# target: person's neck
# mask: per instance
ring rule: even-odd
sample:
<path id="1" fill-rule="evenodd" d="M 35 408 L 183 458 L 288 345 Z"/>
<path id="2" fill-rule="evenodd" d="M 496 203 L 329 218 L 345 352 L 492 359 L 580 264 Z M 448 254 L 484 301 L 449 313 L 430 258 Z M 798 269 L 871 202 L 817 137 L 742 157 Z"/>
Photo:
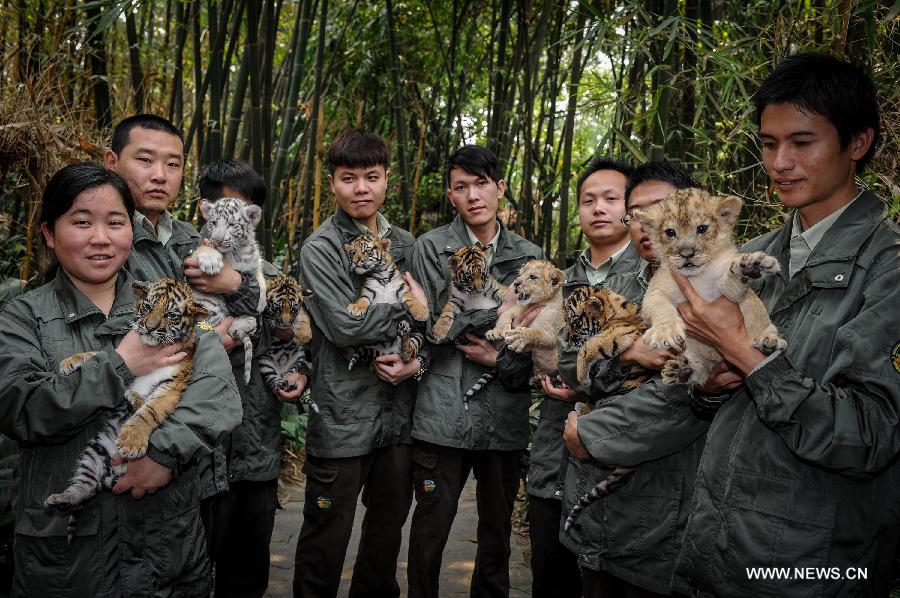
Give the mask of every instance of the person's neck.
<path id="1" fill-rule="evenodd" d="M 626 235 L 625 239 L 614 244 L 605 243 L 601 244 L 590 243 L 590 253 L 591 257 L 590 261 L 592 266 L 598 267 L 606 261 L 629 242 L 629 239 Z"/>
<path id="2" fill-rule="evenodd" d="M 157 226 L 161 216 L 161 213 L 151 212 L 140 212 L 145 216 L 152 226 L 155 232 L 159 231 L 158 230 Z"/>
<path id="3" fill-rule="evenodd" d="M 488 222 L 481 225 L 474 225 L 468 224 L 469 228 L 482 245 L 487 246 L 497 233 L 497 227 L 498 227 L 496 219 L 492 219 Z"/>
<path id="4" fill-rule="evenodd" d="M 108 316 L 115 299 L 115 293 L 117 276 L 114 276 L 110 279 L 101 283 L 87 283 L 70 276 L 69 277 L 74 286 L 98 308 L 104 315 Z"/>
<path id="5" fill-rule="evenodd" d="M 799 218 L 804 231 L 808 230 L 838 210 L 852 202 L 859 192 L 852 177 L 847 184 L 837 191 L 830 197 L 826 200 L 818 201 L 798 209 Z"/>
<path id="6" fill-rule="evenodd" d="M 379 232 L 378 228 L 377 217 L 377 212 L 370 217 L 363 219 L 355 219 L 359 224 L 369 229 L 372 233 L 372 234 L 377 236 Z"/>

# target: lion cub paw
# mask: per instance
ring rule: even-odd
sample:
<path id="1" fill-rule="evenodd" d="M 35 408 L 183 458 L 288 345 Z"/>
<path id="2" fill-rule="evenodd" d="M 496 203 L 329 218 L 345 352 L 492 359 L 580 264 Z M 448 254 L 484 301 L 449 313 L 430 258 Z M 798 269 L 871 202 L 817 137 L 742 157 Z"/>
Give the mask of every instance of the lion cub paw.
<path id="1" fill-rule="evenodd" d="M 94 356 L 97 352 L 83 352 L 71 356 L 65 359 L 60 363 L 59 370 L 60 374 L 64 375 L 68 375 L 80 368 L 86 361 Z"/>
<path id="2" fill-rule="evenodd" d="M 680 323 L 671 325 L 657 325 L 653 326 L 646 331 L 643 336 L 644 342 L 649 346 L 655 349 L 673 349 L 684 345 L 686 337 L 686 333 L 684 325 Z"/>
<path id="3" fill-rule="evenodd" d="M 506 332 L 505 337 L 508 348 L 517 353 L 522 353 L 527 350 L 529 343 L 529 338 L 528 329 L 524 328 L 513 328 Z"/>
<path id="4" fill-rule="evenodd" d="M 765 355 L 770 355 L 776 351 L 785 348 L 787 343 L 786 340 L 776 335 L 763 335 L 752 340 L 752 346 Z"/>
<path id="5" fill-rule="evenodd" d="M 498 327 L 496 327 L 484 333 L 487 340 L 496 341 L 503 340 L 505 337 L 504 331 Z"/>
<path id="6" fill-rule="evenodd" d="M 741 255 L 739 263 L 740 274 L 744 277 L 755 280 L 776 273 L 780 271 L 780 265 L 777 259 L 760 251 Z"/>
<path id="7" fill-rule="evenodd" d="M 348 305 L 347 309 L 350 314 L 355 317 L 359 317 L 364 315 L 367 312 L 369 305 L 368 301 L 360 300 L 355 302 Z"/>
<path id="8" fill-rule="evenodd" d="M 661 372 L 661 377 L 664 384 L 683 384 L 687 383 L 693 373 L 693 371 L 689 364 L 687 359 L 683 353 L 666 362 Z"/>
<path id="9" fill-rule="evenodd" d="M 143 457 L 147 452 L 149 436 L 143 433 L 134 425 L 130 425 L 126 423 L 121 430 L 117 438 L 116 444 L 120 454 L 124 457 L 131 459 Z"/>

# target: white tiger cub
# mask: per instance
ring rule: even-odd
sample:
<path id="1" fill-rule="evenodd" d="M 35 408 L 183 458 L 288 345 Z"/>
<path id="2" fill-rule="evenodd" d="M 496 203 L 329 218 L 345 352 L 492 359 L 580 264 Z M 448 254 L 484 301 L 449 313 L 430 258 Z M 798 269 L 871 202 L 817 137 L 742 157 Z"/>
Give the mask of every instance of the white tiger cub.
<path id="1" fill-rule="evenodd" d="M 391 242 L 389 238 L 381 238 L 370 235 L 359 235 L 343 246 L 350 258 L 352 272 L 365 277 L 357 300 L 346 307 L 352 316 L 363 316 L 372 304 L 383 303 L 395 304 L 402 303 L 412 318 L 421 322 L 427 320 L 429 315 L 428 307 L 414 296 L 389 253 Z M 379 355 L 399 354 L 405 363 L 415 358 L 424 343 L 424 336 L 418 332 L 413 332 L 409 322 L 405 320 L 399 323 L 397 337 L 388 341 L 374 345 L 354 348 L 348 364 L 348 369 L 352 369 L 360 359 L 370 361 Z"/>
<path id="2" fill-rule="evenodd" d="M 223 267 L 225 258 L 237 272 L 253 273 L 259 285 L 260 295 L 256 312 L 261 313 L 266 307 L 266 283 L 262 273 L 261 258 L 254 231 L 262 216 L 262 208 L 239 199 L 226 197 L 213 202 L 202 198 L 199 209 L 207 223 L 203 231 L 204 243 L 192 255 L 199 261 L 199 269 L 207 275 L 217 275 Z M 256 318 L 252 316 L 240 316 L 235 318 L 228 331 L 229 335 L 242 343 L 244 350 L 244 366 L 245 382 L 249 382 L 253 350 L 251 337 L 257 332 Z M 223 297 L 197 292 L 197 298 L 210 314 L 208 321 L 215 327 L 230 315 Z"/>
<path id="3" fill-rule="evenodd" d="M 633 215 L 649 233 L 654 250 L 661 262 L 659 270 L 652 278 L 643 299 L 641 313 L 652 325 L 644 334 L 644 341 L 653 348 L 669 348 L 684 345 L 684 352 L 667 362 L 662 371 L 663 382 L 668 384 L 683 383 L 700 386 L 705 383 L 711 370 L 723 358 L 716 349 L 686 335 L 685 325 L 675 305 L 686 301 L 671 274 L 676 272 L 688 278 L 698 294 L 710 302 L 723 295 L 740 306 L 748 333 L 757 349 L 767 355 L 786 346 L 786 341 L 780 337 L 761 300 L 749 287 L 751 280 L 776 273 L 780 270 L 779 261 L 763 252 L 739 254 L 730 237 L 743 203 L 735 196 L 714 196 L 704 191 L 692 188 L 676 191 L 664 201 L 647 207 L 634 210 Z"/>

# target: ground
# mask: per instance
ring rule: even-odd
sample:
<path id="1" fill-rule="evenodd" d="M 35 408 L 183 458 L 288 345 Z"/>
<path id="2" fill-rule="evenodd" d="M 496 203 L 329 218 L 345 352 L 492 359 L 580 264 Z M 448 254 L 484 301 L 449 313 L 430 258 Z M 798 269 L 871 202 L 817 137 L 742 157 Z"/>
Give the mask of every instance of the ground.
<path id="1" fill-rule="evenodd" d="M 454 522 L 444 555 L 440 582 L 441 596 L 468 596 L 476 548 L 476 528 L 475 481 L 470 477 L 461 497 L 457 516 Z M 293 560 L 297 537 L 302 521 L 303 487 L 296 485 L 289 488 L 289 493 L 282 493 L 282 497 L 289 496 L 283 510 L 277 512 L 271 547 L 271 566 L 267 598 L 286 598 L 291 596 L 291 582 L 293 575 Z M 511 586 L 510 597 L 530 597 L 531 575 L 527 560 L 528 546 L 527 539 L 514 531 L 511 543 L 510 574 Z M 347 596 L 365 507 L 358 501 L 354 528 L 344 565 L 341 587 L 338 596 Z M 402 595 L 406 595 L 407 585 L 406 574 L 409 528 L 412 510 L 404 528 L 402 548 L 398 564 L 398 580 Z"/>

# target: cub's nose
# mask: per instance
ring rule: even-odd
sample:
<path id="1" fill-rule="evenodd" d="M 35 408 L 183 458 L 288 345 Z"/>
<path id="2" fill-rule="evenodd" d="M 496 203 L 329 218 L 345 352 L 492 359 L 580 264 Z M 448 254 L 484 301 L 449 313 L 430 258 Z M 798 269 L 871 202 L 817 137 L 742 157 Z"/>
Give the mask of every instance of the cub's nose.
<path id="1" fill-rule="evenodd" d="M 678 253 L 681 257 L 686 258 L 692 258 L 696 253 L 696 249 L 692 246 L 680 246 L 678 249 Z"/>

